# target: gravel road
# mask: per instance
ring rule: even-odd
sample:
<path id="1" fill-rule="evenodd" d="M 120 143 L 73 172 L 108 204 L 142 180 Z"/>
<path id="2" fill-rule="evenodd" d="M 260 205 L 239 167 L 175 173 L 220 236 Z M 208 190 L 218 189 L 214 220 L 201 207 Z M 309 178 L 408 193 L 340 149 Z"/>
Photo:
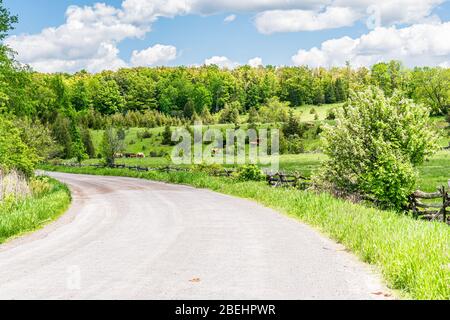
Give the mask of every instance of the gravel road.
<path id="1" fill-rule="evenodd" d="M 379 277 L 367 265 L 360 262 L 340 246 L 306 225 L 253 202 L 194 188 L 120 177 L 107 177 L 50 173 L 54 177 L 68 184 L 73 192 L 73 202 L 69 211 L 57 221 L 30 235 L 13 240 L 0 247 L 0 299 L 305 299 L 385 299 L 389 294 Z"/>

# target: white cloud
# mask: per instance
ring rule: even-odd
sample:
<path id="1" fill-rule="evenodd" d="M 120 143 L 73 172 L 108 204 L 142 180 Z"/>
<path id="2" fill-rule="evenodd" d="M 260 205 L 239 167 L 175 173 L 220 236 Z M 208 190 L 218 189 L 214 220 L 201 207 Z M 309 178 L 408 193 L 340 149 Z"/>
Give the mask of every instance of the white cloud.
<path id="1" fill-rule="evenodd" d="M 38 71 L 49 72 L 73 72 L 82 69 L 86 69 L 91 72 L 95 72 L 105 69 L 116 69 L 128 65 L 119 58 L 119 52 L 117 45 L 122 41 L 129 38 L 141 38 L 151 30 L 151 23 L 161 16 L 170 16 L 183 13 L 186 8 L 180 5 L 180 0 L 159 0 L 150 2 L 139 0 L 125 0 L 121 9 L 98 3 L 91 6 L 70 6 L 66 11 L 66 22 L 57 28 L 47 28 L 34 35 L 24 34 L 7 38 L 4 42 L 18 52 L 18 60 L 31 66 Z M 147 9 L 150 3 L 154 4 L 152 9 Z"/>
<path id="2" fill-rule="evenodd" d="M 260 67 L 258 66 L 263 66 L 262 59 L 260 57 L 257 57 L 250 59 L 247 64 L 252 67 L 255 68 Z"/>
<path id="3" fill-rule="evenodd" d="M 176 59 L 177 55 L 177 51 L 176 47 L 169 45 L 164 45 L 158 44 L 154 46 L 141 51 L 136 50 L 132 52 L 131 60 L 130 61 L 133 66 L 148 66 L 163 65 L 170 61 Z"/>
<path id="4" fill-rule="evenodd" d="M 237 16 L 233 14 L 228 16 L 224 19 L 225 24 L 226 23 L 230 23 L 236 20 Z"/>
<path id="5" fill-rule="evenodd" d="M 324 12 L 318 12 L 303 10 L 280 10 L 268 11 L 261 13 L 256 16 L 255 23 L 256 27 L 260 33 L 267 34 L 278 32 L 287 32 L 312 31 L 350 26 L 362 16 L 350 8 L 332 7 L 328 7 Z"/>
<path id="6" fill-rule="evenodd" d="M 210 58 L 205 60 L 204 63 L 206 65 L 216 65 L 220 67 L 220 68 L 224 68 L 231 69 L 235 68 L 239 66 L 239 63 L 235 62 L 224 56 L 214 56 Z"/>
<path id="7" fill-rule="evenodd" d="M 418 24 L 403 28 L 391 27 L 387 28 L 381 27 L 374 30 L 364 35 L 359 38 L 353 39 L 349 37 L 334 39 L 323 42 L 320 48 L 315 47 L 309 50 L 300 50 L 291 58 L 295 65 L 308 65 L 313 67 L 322 66 L 343 66 L 346 61 L 350 61 L 353 66 L 368 66 L 375 63 L 394 59 L 403 61 L 407 66 L 444 65 L 450 61 L 450 41 L 442 41 L 447 38 L 450 33 L 450 22 L 445 23 L 427 24 Z"/>
<path id="8" fill-rule="evenodd" d="M 343 7 L 351 7 L 357 9 L 367 17 L 379 18 L 380 26 L 390 26 L 394 24 L 404 24 L 421 23 L 433 18 L 432 13 L 433 9 L 448 0 L 366 0 L 335 0 L 332 5 Z"/>
<path id="9" fill-rule="evenodd" d="M 430 22 L 438 22 L 439 18 L 431 13 L 434 8 L 447 0 L 400 0 L 396 1 L 388 0 L 336 0 L 332 1 L 316 1 L 322 5 L 315 9 L 301 9 L 300 3 L 296 9 L 297 1 L 288 1 L 293 8 L 281 10 L 280 9 L 263 11 L 257 14 L 255 20 L 255 25 L 258 31 L 264 34 L 270 34 L 278 32 L 291 32 L 320 30 L 352 26 L 356 21 L 363 20 L 370 29 L 382 26 Z"/>
<path id="10" fill-rule="evenodd" d="M 368 20 L 388 27 L 394 24 L 408 25 L 414 23 L 426 24 L 439 23 L 439 19 L 433 15 L 433 8 L 447 0 L 376 0 L 214 0 L 123 0 L 122 5 L 118 7 L 99 3 L 89 6 L 71 6 L 66 10 L 66 23 L 54 28 L 47 28 L 36 34 L 25 34 L 9 37 L 4 41 L 18 52 L 19 61 L 29 64 L 37 70 L 50 72 L 61 71 L 73 72 L 83 68 L 93 72 L 101 68 L 114 69 L 128 64 L 119 57 L 118 44 L 127 39 L 141 39 L 150 31 L 153 23 L 160 17 L 172 17 L 189 14 L 197 14 L 201 15 L 219 13 L 241 12 L 256 13 L 255 24 L 260 32 L 268 34 L 276 32 L 288 32 L 306 30 L 316 30 L 341 27 L 353 24 L 357 20 L 363 20 L 372 17 Z M 312 60 L 311 55 L 307 52 L 299 52 L 297 60 Z M 219 62 L 229 66 L 236 65 L 233 61 Z M 226 20 L 231 21 L 235 15 L 229 15 Z M 326 55 L 323 50 L 317 49 L 322 55 Z M 330 61 L 328 55 L 323 60 Z M 137 56 L 145 54 L 137 52 Z M 134 62 L 139 58 L 134 57 Z"/>

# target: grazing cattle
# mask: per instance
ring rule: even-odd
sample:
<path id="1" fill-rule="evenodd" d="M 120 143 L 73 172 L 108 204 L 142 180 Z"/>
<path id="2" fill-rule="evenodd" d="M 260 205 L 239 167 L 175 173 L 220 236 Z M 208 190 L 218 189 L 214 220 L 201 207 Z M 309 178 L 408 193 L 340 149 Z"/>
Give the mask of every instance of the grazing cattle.
<path id="1" fill-rule="evenodd" d="M 145 154 L 143 153 L 137 153 L 136 157 L 139 158 L 145 158 Z"/>
<path id="2" fill-rule="evenodd" d="M 125 156 L 121 153 L 115 153 L 114 156 L 114 158 L 122 158 Z"/>
<path id="3" fill-rule="evenodd" d="M 125 158 L 137 158 L 137 155 L 133 153 L 125 153 Z"/>

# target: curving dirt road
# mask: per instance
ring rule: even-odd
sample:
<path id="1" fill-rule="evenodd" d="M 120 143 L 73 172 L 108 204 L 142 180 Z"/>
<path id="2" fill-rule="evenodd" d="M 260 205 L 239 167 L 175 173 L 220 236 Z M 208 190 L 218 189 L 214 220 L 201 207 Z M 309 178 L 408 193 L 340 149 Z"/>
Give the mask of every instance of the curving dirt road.
<path id="1" fill-rule="evenodd" d="M 0 246 L 0 299 L 279 299 L 381 299 L 386 291 L 378 277 L 364 264 L 348 253 L 340 246 L 322 236 L 308 226 L 252 202 L 185 186 L 171 185 L 129 178 L 107 177 L 51 173 L 52 176 L 68 184 L 73 192 L 73 206 L 61 219 L 38 232 Z"/>

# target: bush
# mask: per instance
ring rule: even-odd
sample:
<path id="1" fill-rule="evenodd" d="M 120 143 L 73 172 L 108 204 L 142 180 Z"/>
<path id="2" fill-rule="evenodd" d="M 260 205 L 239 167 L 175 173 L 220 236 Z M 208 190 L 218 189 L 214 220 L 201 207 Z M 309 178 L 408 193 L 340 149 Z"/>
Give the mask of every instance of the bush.
<path id="1" fill-rule="evenodd" d="M 149 130 L 144 130 L 146 131 L 140 132 L 138 130 L 137 134 L 137 138 L 140 140 L 144 139 L 148 139 L 152 138 L 153 135 L 152 134 Z"/>
<path id="2" fill-rule="evenodd" d="M 19 129 L 10 121 L 0 116 L 0 170 L 4 170 L 7 171 L 12 169 L 16 169 L 28 177 L 33 175 L 35 166 L 40 159 L 33 148 L 31 148 L 25 144 L 21 138 Z"/>
<path id="3" fill-rule="evenodd" d="M 305 148 L 303 140 L 298 136 L 291 136 L 288 140 L 288 150 L 290 154 L 299 154 L 304 152 L 305 150 Z"/>
<path id="4" fill-rule="evenodd" d="M 193 172 L 197 172 L 206 173 L 210 175 L 216 175 L 221 173 L 224 172 L 224 168 L 222 165 L 218 164 L 211 164 L 201 163 L 203 164 L 194 165 L 191 167 L 191 171 Z"/>
<path id="5" fill-rule="evenodd" d="M 267 101 L 266 105 L 262 106 L 259 111 L 259 117 L 261 122 L 264 123 L 283 122 L 287 122 L 289 118 L 289 114 L 290 110 L 288 102 L 281 102 L 278 98 L 274 97 Z"/>
<path id="6" fill-rule="evenodd" d="M 328 110 L 326 117 L 326 120 L 335 120 L 336 118 L 336 109 L 333 108 L 333 109 Z"/>
<path id="7" fill-rule="evenodd" d="M 324 142 L 324 151 L 330 159 L 325 162 L 320 173 L 315 180 L 319 186 L 336 189 L 345 193 L 361 193 L 372 197 L 383 207 L 390 207 L 398 210 L 404 208 L 407 202 L 407 196 L 413 191 L 416 176 L 414 167 L 422 163 L 424 159 L 438 149 L 436 136 L 431 129 L 428 109 L 405 98 L 399 92 L 395 92 L 392 97 L 385 97 L 380 89 L 372 87 L 363 92 L 352 94 L 348 105 L 337 112 L 337 122 L 335 126 L 325 126 L 323 134 Z"/>
<path id="8" fill-rule="evenodd" d="M 261 169 L 256 165 L 250 164 L 252 165 L 245 165 L 239 168 L 237 175 L 237 178 L 242 181 L 261 181 L 265 179 L 265 176 Z"/>
<path id="9" fill-rule="evenodd" d="M 239 125 L 239 116 L 241 108 L 242 108 L 239 102 L 235 101 L 233 102 L 225 105 L 225 107 L 221 112 L 219 120 L 220 123 L 223 124 L 231 123 L 232 124 Z"/>
<path id="10" fill-rule="evenodd" d="M 50 192 L 52 186 L 49 181 L 49 177 L 38 177 L 31 179 L 29 185 L 32 193 L 34 197 L 40 197 Z"/>

